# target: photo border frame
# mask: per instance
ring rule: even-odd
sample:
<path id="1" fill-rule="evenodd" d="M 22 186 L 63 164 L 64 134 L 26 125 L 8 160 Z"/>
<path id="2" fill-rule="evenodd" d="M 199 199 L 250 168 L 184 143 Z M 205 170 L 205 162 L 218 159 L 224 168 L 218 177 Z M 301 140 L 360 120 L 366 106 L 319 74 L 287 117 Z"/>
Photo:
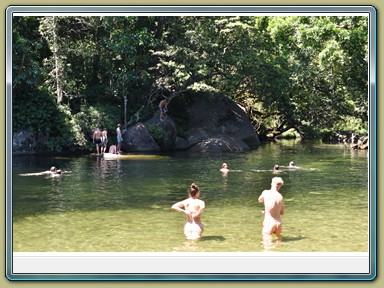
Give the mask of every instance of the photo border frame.
<path id="1" fill-rule="evenodd" d="M 377 103 L 376 96 L 377 30 L 376 9 L 372 6 L 365 5 L 343 6 L 318 6 L 284 5 L 270 6 L 247 5 L 237 6 L 233 5 L 209 6 L 188 5 L 184 6 L 165 5 L 153 6 L 140 6 L 136 5 L 116 6 L 37 6 L 9 6 L 6 12 L 6 275 L 9 280 L 131 280 L 135 281 L 148 280 L 205 280 L 225 280 L 229 281 L 252 280 L 370 280 L 376 279 L 377 261 L 377 180 L 376 175 L 377 163 L 376 138 L 377 116 L 376 112 Z M 59 13 L 70 14 L 98 13 L 115 15 L 119 13 L 138 13 L 144 16 L 159 13 L 175 14 L 185 13 L 189 14 L 199 13 L 206 14 L 219 13 L 230 14 L 237 13 L 241 15 L 248 13 L 301 14 L 306 15 L 312 13 L 338 14 L 369 13 L 369 69 L 368 73 L 369 93 L 369 165 L 368 169 L 369 177 L 369 224 L 370 228 L 369 243 L 369 273 L 230 273 L 194 273 L 190 274 L 180 273 L 49 273 L 14 273 L 14 254 L 12 248 L 12 18 L 14 13 L 39 14 Z M 195 253 L 193 258 L 186 255 L 180 256 L 194 259 L 198 261 L 204 256 Z M 55 259 L 67 259 L 68 254 L 64 255 L 57 253 Z M 40 255 L 30 255 L 30 259 L 35 261 Z M 128 259 L 132 259 L 133 255 L 125 255 Z M 148 255 L 139 255 L 143 260 Z M 265 254 L 268 259 L 274 255 Z M 170 255 L 160 255 L 161 259 Z M 69 257 L 77 257 L 75 254 Z M 87 257 L 86 254 L 79 257 Z M 340 255 L 336 257 L 344 257 Z"/>

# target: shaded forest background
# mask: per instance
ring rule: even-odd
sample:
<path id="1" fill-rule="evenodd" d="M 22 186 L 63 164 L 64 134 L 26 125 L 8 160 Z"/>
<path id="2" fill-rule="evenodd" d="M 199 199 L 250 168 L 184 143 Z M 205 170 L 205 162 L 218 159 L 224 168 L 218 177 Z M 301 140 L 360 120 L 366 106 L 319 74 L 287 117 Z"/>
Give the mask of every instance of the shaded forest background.
<path id="1" fill-rule="evenodd" d="M 368 128 L 368 17 L 315 16 L 255 17 L 140 16 L 136 17 L 94 16 L 87 17 L 77 16 L 26 17 L 14 16 L 13 21 L 12 50 L 12 66 L 13 86 L 12 93 L 13 133 L 25 129 L 35 135 L 46 151 L 89 151 L 91 147 L 90 137 L 93 127 L 109 128 L 112 137 L 117 123 L 129 126 L 152 117 L 162 96 L 178 100 L 169 113 L 181 132 L 188 124 L 183 111 L 191 96 L 197 93 L 210 97 L 214 93 L 222 94 L 244 107 L 260 139 L 265 140 L 283 136 L 291 136 L 312 139 L 320 138 L 332 131 L 352 131 L 366 135 Z"/>

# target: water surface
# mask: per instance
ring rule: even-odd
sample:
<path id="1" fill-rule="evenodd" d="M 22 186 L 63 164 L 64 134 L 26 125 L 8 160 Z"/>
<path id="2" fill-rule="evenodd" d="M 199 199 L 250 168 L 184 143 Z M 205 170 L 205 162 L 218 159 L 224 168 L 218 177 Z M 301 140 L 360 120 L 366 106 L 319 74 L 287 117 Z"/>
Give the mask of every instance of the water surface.
<path id="1" fill-rule="evenodd" d="M 250 153 L 238 154 L 193 154 L 181 152 L 168 155 L 165 159 L 106 160 L 97 156 L 62 157 L 13 156 L 13 252 L 184 252 L 188 251 L 209 252 L 259 252 L 263 251 L 292 252 L 368 252 L 368 151 L 349 151 L 342 146 L 317 143 L 303 143 L 292 141 L 283 141 L 264 145 Z M 281 189 L 286 206 L 283 222 L 283 242 L 270 244 L 263 243 L 261 232 L 263 205 L 257 202 L 258 197 L 264 189 L 268 189 L 273 176 L 281 176 L 285 183 Z M 172 204 L 187 197 L 187 188 L 193 181 L 201 187 L 201 199 L 207 203 L 202 219 L 205 230 L 200 241 L 186 241 L 183 233 L 184 215 L 170 209 Z M 21 177 L 19 173 L 29 173 L 47 170 L 53 165 L 70 172 L 59 177 L 35 176 Z M 275 164 L 286 165 L 292 160 L 304 169 L 297 170 L 282 169 L 278 175 L 270 171 Z M 224 177 L 219 170 L 223 162 L 228 162 L 230 169 L 238 169 Z"/>

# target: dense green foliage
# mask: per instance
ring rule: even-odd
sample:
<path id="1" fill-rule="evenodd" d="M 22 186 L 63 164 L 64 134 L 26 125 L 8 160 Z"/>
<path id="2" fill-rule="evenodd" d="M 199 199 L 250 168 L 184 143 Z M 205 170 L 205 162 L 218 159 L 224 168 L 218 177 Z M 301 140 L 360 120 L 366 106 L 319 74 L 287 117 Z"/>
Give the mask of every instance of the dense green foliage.
<path id="1" fill-rule="evenodd" d="M 305 138 L 316 138 L 329 131 L 352 130 L 362 133 L 367 131 L 368 113 L 368 17 L 319 17 L 301 16 L 279 17 L 173 17 L 157 16 L 125 17 L 99 16 L 95 17 L 63 16 L 46 17 L 13 17 L 13 130 L 30 129 L 44 144 L 46 149 L 52 151 L 89 149 L 91 130 L 96 127 L 111 129 L 112 136 L 117 123 L 131 124 L 152 116 L 161 97 L 178 98 L 177 105 L 188 102 L 189 95 L 200 92 L 208 94 L 212 92 L 224 94 L 244 107 L 261 139 L 273 138 L 289 131 Z M 181 118 L 174 121 L 183 125 L 177 131 L 184 131 L 187 120 Z"/>

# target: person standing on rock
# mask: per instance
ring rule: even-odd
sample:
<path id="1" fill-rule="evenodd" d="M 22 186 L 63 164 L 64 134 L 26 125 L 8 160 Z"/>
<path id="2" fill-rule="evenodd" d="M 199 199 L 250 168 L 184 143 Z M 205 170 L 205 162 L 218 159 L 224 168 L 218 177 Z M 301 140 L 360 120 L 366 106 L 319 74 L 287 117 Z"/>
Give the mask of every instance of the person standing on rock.
<path id="1" fill-rule="evenodd" d="M 121 125 L 119 124 L 118 123 L 116 131 L 117 137 L 117 154 L 120 154 L 122 152 L 121 150 L 121 146 L 123 139 L 122 140 L 121 128 L 120 130 Z"/>
<path id="2" fill-rule="evenodd" d="M 107 148 L 108 139 L 108 135 L 107 130 L 108 129 L 104 128 L 101 134 L 101 153 L 105 153 Z"/>
<path id="3" fill-rule="evenodd" d="M 163 121 L 165 116 L 168 111 L 168 108 L 169 100 L 166 98 L 161 101 L 160 101 L 159 105 L 160 113 L 160 121 Z"/>
<path id="4" fill-rule="evenodd" d="M 98 128 L 96 128 L 93 133 L 93 143 L 95 143 L 96 147 L 96 154 L 98 155 L 100 154 L 101 138 L 101 130 Z"/>

